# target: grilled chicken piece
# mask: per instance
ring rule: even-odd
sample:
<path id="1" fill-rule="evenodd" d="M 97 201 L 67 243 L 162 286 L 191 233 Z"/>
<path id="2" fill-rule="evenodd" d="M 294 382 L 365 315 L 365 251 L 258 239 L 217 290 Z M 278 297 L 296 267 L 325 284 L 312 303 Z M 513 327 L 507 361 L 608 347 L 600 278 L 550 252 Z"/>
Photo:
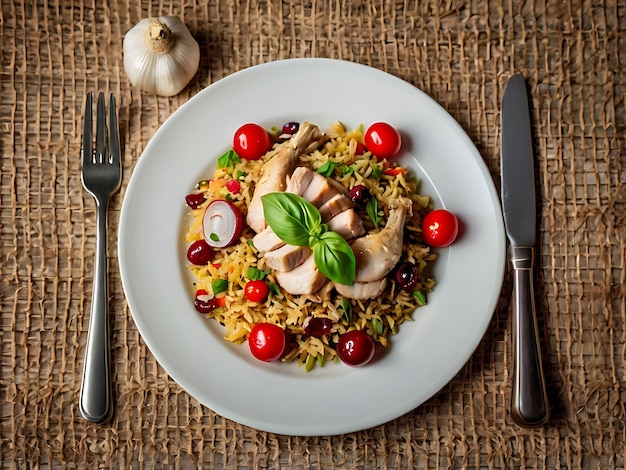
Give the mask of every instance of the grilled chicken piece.
<path id="1" fill-rule="evenodd" d="M 346 239 L 349 239 L 363 235 L 365 231 L 362 220 L 358 216 L 353 208 L 350 208 L 338 214 L 329 220 L 327 223 L 330 230 L 336 232 Z"/>
<path id="2" fill-rule="evenodd" d="M 316 207 L 319 208 L 325 203 L 338 194 L 337 188 L 330 183 L 328 178 L 309 169 L 304 170 L 311 173 L 311 178 L 308 185 L 302 188 L 302 191 L 299 195 Z"/>
<path id="3" fill-rule="evenodd" d="M 320 273 L 319 269 L 316 267 L 313 256 L 309 256 L 301 265 L 288 272 L 283 272 L 277 271 L 275 274 L 278 282 L 284 290 L 294 295 L 302 295 L 315 293 L 323 286 L 326 281 L 326 277 Z"/>
<path id="4" fill-rule="evenodd" d="M 262 254 L 269 251 L 274 250 L 284 245 L 284 243 L 275 233 L 272 229 L 268 226 L 260 232 L 255 235 L 252 240 L 255 248 Z"/>
<path id="5" fill-rule="evenodd" d="M 348 198 L 345 195 L 337 193 L 331 198 L 319 207 L 319 211 L 322 219 L 322 221 L 326 222 L 343 212 L 349 209 L 354 207 L 354 203 Z"/>
<path id="6" fill-rule="evenodd" d="M 394 201 L 390 206 L 389 216 L 385 227 L 377 233 L 358 238 L 350 245 L 356 257 L 356 271 L 355 282 L 370 282 L 383 279 L 398 261 L 402 253 L 403 235 L 404 226 L 407 214 L 412 215 L 412 200 L 402 197 Z"/>
<path id="7" fill-rule="evenodd" d="M 301 154 L 309 153 L 323 143 L 326 137 L 318 127 L 308 122 L 303 122 L 298 131 L 291 139 L 288 144 L 283 147 L 262 166 L 260 178 L 256 185 L 252 199 L 248 208 L 247 223 L 257 233 L 261 232 L 266 226 L 261 199 L 263 195 L 273 192 L 281 192 L 286 189 L 287 177 L 293 170 Z"/>
<path id="8" fill-rule="evenodd" d="M 312 252 L 310 248 L 305 246 L 297 246 L 286 244 L 281 247 L 265 253 L 264 257 L 268 266 L 277 271 L 287 272 L 295 268 L 304 262 L 307 258 L 311 256 Z"/>
<path id="9" fill-rule="evenodd" d="M 351 285 L 347 285 L 336 283 L 334 283 L 335 288 L 339 294 L 351 299 L 364 300 L 377 297 L 382 294 L 387 284 L 387 277 L 382 278 L 382 279 L 370 282 L 355 282 Z"/>

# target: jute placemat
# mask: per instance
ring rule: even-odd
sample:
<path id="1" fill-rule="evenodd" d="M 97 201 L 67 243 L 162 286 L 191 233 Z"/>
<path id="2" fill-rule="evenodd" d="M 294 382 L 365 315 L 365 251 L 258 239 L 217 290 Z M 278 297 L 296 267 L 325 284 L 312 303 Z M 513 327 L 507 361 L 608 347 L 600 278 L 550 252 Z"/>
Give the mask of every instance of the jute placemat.
<path id="1" fill-rule="evenodd" d="M 489 2 L 340 1 L 284 2 L 278 1 L 140 2 L 2 1 L 0 24 L 2 46 L 0 148 L 2 154 L 0 203 L 1 285 L 0 460 L 3 468 L 266 468 L 624 468 L 626 341 L 625 208 L 626 1 L 620 0 L 599 3 L 575 1 Z M 540 210 L 537 297 L 552 415 L 549 425 L 535 430 L 520 428 L 510 420 L 511 326 L 508 308 L 511 284 L 505 281 L 500 302 L 483 341 L 459 375 L 422 406 L 393 422 L 350 435 L 308 438 L 268 434 L 236 424 L 199 405 L 163 372 L 138 334 L 123 296 L 115 248 L 119 211 L 130 173 L 156 129 L 181 105 L 206 86 L 234 72 L 259 63 L 291 57 L 333 57 L 371 65 L 409 81 L 431 95 L 461 123 L 480 150 L 496 181 L 499 173 L 499 111 L 505 80 L 516 71 L 526 75 L 533 100 Z M 121 191 L 113 198 L 110 216 L 110 271 L 116 413 L 110 425 L 90 425 L 79 416 L 77 403 L 88 322 L 95 239 L 95 212 L 92 200 L 81 188 L 79 154 L 84 90 L 109 90 L 117 94 L 124 152 L 124 179 Z M 176 14 L 186 23 L 202 47 L 200 70 L 187 88 L 175 98 L 159 98 L 131 87 L 123 69 L 122 40 L 127 30 L 143 17 Z"/>

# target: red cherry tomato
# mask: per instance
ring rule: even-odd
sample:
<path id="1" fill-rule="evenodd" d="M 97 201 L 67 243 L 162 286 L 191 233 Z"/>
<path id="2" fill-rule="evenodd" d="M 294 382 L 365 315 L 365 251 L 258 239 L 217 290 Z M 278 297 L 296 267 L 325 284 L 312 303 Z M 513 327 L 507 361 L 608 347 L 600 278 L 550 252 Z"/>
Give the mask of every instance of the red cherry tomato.
<path id="1" fill-rule="evenodd" d="M 359 330 L 352 330 L 342 335 L 339 340 L 336 350 L 341 361 L 350 366 L 355 367 L 362 366 L 370 362 L 374 355 L 375 351 L 375 346 L 373 340 L 365 331 Z"/>
<path id="2" fill-rule="evenodd" d="M 257 124 L 253 123 L 247 123 L 242 126 L 235 132 L 233 140 L 233 148 L 238 155 L 242 158 L 250 160 L 256 160 L 260 158 L 271 148 L 272 142 L 268 133 L 264 128 Z"/>
<path id="3" fill-rule="evenodd" d="M 427 244 L 433 247 L 446 247 L 453 243 L 457 236 L 458 232 L 458 219 L 454 214 L 444 209 L 439 209 L 431 212 L 426 215 L 422 223 L 422 230 L 424 239 Z"/>
<path id="4" fill-rule="evenodd" d="M 379 159 L 388 158 L 393 158 L 399 153 L 401 145 L 401 137 L 399 133 L 394 127 L 387 123 L 383 122 L 377 122 L 369 126 L 364 136 L 364 141 L 366 148 Z"/>
<path id="5" fill-rule="evenodd" d="M 244 292 L 247 300 L 254 302 L 263 302 L 267 296 L 269 292 L 269 286 L 265 281 L 261 280 L 251 280 L 246 283 L 244 288 Z"/>
<path id="6" fill-rule="evenodd" d="M 260 323 L 255 325 L 250 333 L 248 340 L 249 347 L 251 352 L 254 357 L 262 361 L 269 362 L 279 359 L 283 353 L 286 343 L 286 338 L 284 330 L 280 327 L 276 325 L 268 323 Z"/>

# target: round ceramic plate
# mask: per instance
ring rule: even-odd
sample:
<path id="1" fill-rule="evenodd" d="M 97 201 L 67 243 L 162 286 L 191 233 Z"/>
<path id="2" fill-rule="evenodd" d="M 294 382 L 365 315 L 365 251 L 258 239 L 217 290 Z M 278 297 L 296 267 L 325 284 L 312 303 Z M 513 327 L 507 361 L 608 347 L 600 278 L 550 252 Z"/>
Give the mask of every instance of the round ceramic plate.
<path id="1" fill-rule="evenodd" d="M 135 322 L 145 343 L 168 374 L 193 397 L 224 417 L 261 430 L 292 435 L 327 435 L 351 432 L 379 425 L 405 414 L 432 396 L 456 375 L 470 357 L 486 331 L 500 293 L 505 263 L 505 239 L 499 202 L 490 174 L 475 146 L 455 120 L 431 98 L 407 82 L 379 70 L 348 62 L 326 59 L 293 59 L 264 64 L 240 71 L 209 86 L 178 109 L 153 136 L 133 171 L 123 202 L 119 232 L 119 260 L 125 294 Z M 268 129 L 290 121 L 311 121 L 324 129 L 339 120 L 349 128 L 387 120 L 401 132 L 403 144 L 399 161 L 422 180 L 420 193 L 431 196 L 435 207 L 444 207 L 456 213 L 461 222 L 461 235 L 451 247 L 439 250 L 433 273 L 438 284 L 428 298 L 428 305 L 415 311 L 414 321 L 403 324 L 382 359 L 359 369 L 332 362 L 309 373 L 295 364 L 260 362 L 252 357 L 247 347 L 227 343 L 220 325 L 199 315 L 194 309 L 183 236 L 187 219 L 184 198 L 198 181 L 212 175 L 218 157 L 231 146 L 233 132 L 244 122 L 256 122 Z"/>

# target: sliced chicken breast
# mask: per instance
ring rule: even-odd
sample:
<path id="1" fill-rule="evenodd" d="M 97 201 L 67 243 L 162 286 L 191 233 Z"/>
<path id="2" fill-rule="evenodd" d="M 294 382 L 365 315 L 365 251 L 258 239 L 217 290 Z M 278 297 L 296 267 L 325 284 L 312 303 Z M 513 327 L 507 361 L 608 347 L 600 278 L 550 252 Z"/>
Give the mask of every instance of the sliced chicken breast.
<path id="1" fill-rule="evenodd" d="M 270 227 L 267 227 L 255 235 L 252 239 L 255 248 L 261 252 L 262 254 L 280 247 L 285 244 L 275 233 Z"/>
<path id="2" fill-rule="evenodd" d="M 351 299 L 364 300 L 375 298 L 381 295 L 387 284 L 387 277 L 382 278 L 382 279 L 370 282 L 356 282 L 351 285 L 347 285 L 335 283 L 334 284 L 336 290 L 339 294 Z"/>
<path id="3" fill-rule="evenodd" d="M 326 222 L 346 210 L 354 207 L 354 203 L 348 198 L 342 194 L 337 193 L 318 208 L 322 219 L 322 221 Z"/>
<path id="4" fill-rule="evenodd" d="M 268 266 L 277 271 L 287 272 L 292 270 L 304 262 L 307 258 L 311 256 L 312 252 L 309 247 L 297 246 L 286 244 L 281 247 L 265 253 L 264 257 Z"/>
<path id="5" fill-rule="evenodd" d="M 288 272 L 283 272 L 277 271 L 275 274 L 278 282 L 284 290 L 293 295 L 301 295 L 312 294 L 318 291 L 325 283 L 327 279 L 318 269 L 315 264 L 313 256 L 309 256 L 301 265 Z"/>
<path id="6" fill-rule="evenodd" d="M 348 240 L 352 238 L 361 236 L 366 232 L 362 221 L 358 216 L 356 212 L 353 208 L 349 208 L 330 219 L 327 223 L 330 230 L 338 233 L 344 238 Z"/>

